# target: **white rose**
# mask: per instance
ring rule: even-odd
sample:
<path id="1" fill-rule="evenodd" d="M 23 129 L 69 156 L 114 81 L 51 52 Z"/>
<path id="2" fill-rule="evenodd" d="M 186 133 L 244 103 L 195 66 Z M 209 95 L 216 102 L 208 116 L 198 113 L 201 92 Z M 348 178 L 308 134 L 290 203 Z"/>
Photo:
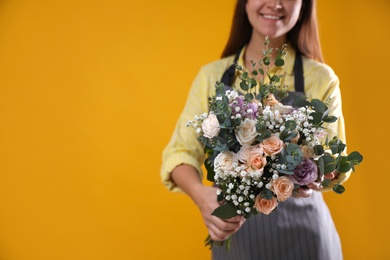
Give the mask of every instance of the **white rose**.
<path id="1" fill-rule="evenodd" d="M 219 168 L 220 168 L 224 171 L 230 171 L 234 170 L 234 165 L 238 163 L 237 155 L 234 152 L 230 151 L 225 151 L 223 152 L 218 154 L 215 159 L 214 162 L 214 168 L 215 170 Z"/>
<path id="2" fill-rule="evenodd" d="M 255 141 L 256 137 L 258 134 L 256 130 L 256 121 L 251 119 L 245 119 L 238 128 L 238 129 L 235 134 L 238 141 L 241 145 L 250 145 Z"/>
<path id="3" fill-rule="evenodd" d="M 207 118 L 205 118 L 202 124 L 202 129 L 204 133 L 203 135 L 208 138 L 212 138 L 218 135 L 220 130 L 219 122 L 217 118 L 214 114 L 209 114 Z"/>

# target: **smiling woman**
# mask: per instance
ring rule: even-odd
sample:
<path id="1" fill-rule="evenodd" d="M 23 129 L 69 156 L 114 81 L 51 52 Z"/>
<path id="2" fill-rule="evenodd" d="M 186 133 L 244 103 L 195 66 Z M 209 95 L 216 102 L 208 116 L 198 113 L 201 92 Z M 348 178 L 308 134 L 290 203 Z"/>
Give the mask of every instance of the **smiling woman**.
<path id="1" fill-rule="evenodd" d="M 297 188 L 293 197 L 280 204 L 277 209 L 269 215 L 259 214 L 246 220 L 240 209 L 233 217 L 224 219 L 214 216 L 213 211 L 220 206 L 217 200 L 218 188 L 203 185 L 200 176 L 202 171 L 201 167 L 205 156 L 202 145 L 198 141 L 196 133 L 186 126 L 193 116 L 208 112 L 208 97 L 213 95 L 215 82 L 221 82 L 226 86 L 233 86 L 238 92 L 239 78 L 235 70 L 235 63 L 250 70 L 252 62 L 262 60 L 264 46 L 274 49 L 279 48 L 286 42 L 290 45 L 285 61 L 284 82 L 288 87 L 290 101 L 304 94 L 311 99 L 329 100 L 330 114 L 335 115 L 339 118 L 336 124 L 329 126 L 330 136 L 338 136 L 341 140 L 345 139 L 343 114 L 341 108 L 341 98 L 338 78 L 330 67 L 322 63 L 315 10 L 315 0 L 280 1 L 276 0 L 238 0 L 236 6 L 230 37 L 223 53 L 223 58 L 203 66 L 194 81 L 186 104 L 177 124 L 171 139 L 164 151 L 161 174 L 164 184 L 171 190 L 181 190 L 188 194 L 198 207 L 208 230 L 212 247 L 212 255 L 214 260 L 268 259 L 315 260 L 339 260 L 343 258 L 339 236 L 327 206 L 322 197 L 321 179 L 312 179 L 306 186 Z M 350 173 L 335 173 L 331 174 L 333 184 L 345 182 Z M 226 241 L 231 241 L 230 250 L 226 251 L 224 247 L 213 246 L 215 241 Z M 235 155 L 238 151 L 227 145 L 229 150 L 224 152 Z M 270 176 L 273 171 L 265 168 L 262 176 Z M 276 176 L 271 185 L 277 185 L 280 176 Z M 271 65 L 277 58 L 271 53 Z M 236 138 L 239 143 L 242 137 L 236 133 Z M 304 43 L 310 35 L 310 43 Z M 278 203 L 273 199 L 273 207 Z M 265 40 L 267 35 L 271 41 Z M 270 185 L 272 191 L 276 188 Z M 256 138 L 255 134 L 251 140 Z"/>

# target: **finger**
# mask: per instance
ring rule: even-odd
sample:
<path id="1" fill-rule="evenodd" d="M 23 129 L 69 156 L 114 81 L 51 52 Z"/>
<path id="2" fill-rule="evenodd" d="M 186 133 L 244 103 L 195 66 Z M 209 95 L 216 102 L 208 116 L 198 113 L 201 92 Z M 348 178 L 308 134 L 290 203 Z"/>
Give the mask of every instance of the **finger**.
<path id="1" fill-rule="evenodd" d="M 306 189 L 301 187 L 299 188 L 295 191 L 294 196 L 298 198 L 306 198 L 311 196 L 312 192 L 312 190 L 310 189 Z"/>
<path id="2" fill-rule="evenodd" d="M 335 178 L 335 173 L 333 172 L 329 173 L 328 173 L 323 176 L 327 179 L 330 179 L 331 180 Z"/>
<path id="3" fill-rule="evenodd" d="M 228 219 L 225 219 L 225 221 L 232 223 L 238 223 L 242 221 L 242 219 L 245 219 L 243 216 L 239 215 L 232 218 Z"/>
<path id="4" fill-rule="evenodd" d="M 234 222 L 232 223 L 218 218 L 213 220 L 212 219 L 212 224 L 217 228 L 222 231 L 227 232 L 232 232 L 236 230 L 240 227 L 240 222 Z"/>
<path id="5" fill-rule="evenodd" d="M 217 229 L 215 231 L 213 228 L 209 228 L 209 234 L 212 240 L 217 241 L 223 241 L 227 239 L 229 235 L 229 234 L 225 232 L 221 232 L 221 231 Z"/>
<path id="6" fill-rule="evenodd" d="M 313 190 L 320 191 L 322 188 L 322 186 L 320 182 L 315 182 L 311 183 L 307 185 L 308 187 L 309 188 Z"/>

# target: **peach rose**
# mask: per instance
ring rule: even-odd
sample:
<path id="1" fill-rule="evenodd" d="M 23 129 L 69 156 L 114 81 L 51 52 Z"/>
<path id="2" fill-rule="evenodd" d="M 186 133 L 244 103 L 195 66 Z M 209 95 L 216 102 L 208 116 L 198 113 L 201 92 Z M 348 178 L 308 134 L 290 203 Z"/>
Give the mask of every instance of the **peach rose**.
<path id="1" fill-rule="evenodd" d="M 303 154 L 304 158 L 308 159 L 316 157 L 315 156 L 315 155 L 313 147 L 305 145 L 301 145 L 300 148 Z"/>
<path id="2" fill-rule="evenodd" d="M 204 119 L 202 125 L 202 129 L 204 133 L 203 135 L 208 138 L 212 138 L 218 135 L 220 130 L 220 127 L 219 122 L 217 118 L 214 114 L 209 114 L 207 118 Z"/>
<path id="3" fill-rule="evenodd" d="M 277 195 L 277 200 L 280 202 L 284 201 L 289 198 L 292 194 L 294 187 L 294 185 L 290 179 L 286 176 L 283 176 L 278 178 L 272 182 L 272 188 L 273 192 Z"/>
<path id="4" fill-rule="evenodd" d="M 234 169 L 234 163 L 238 163 L 237 155 L 234 152 L 230 151 L 225 151 L 223 152 L 218 154 L 215 159 L 214 162 L 214 168 L 215 170 L 219 168 L 223 170 L 224 171 L 230 171 Z"/>
<path id="5" fill-rule="evenodd" d="M 265 156 L 263 156 L 263 150 L 259 147 L 251 147 L 253 148 L 249 149 L 247 161 L 247 165 L 253 169 L 256 170 L 263 169 L 267 162 Z"/>
<path id="6" fill-rule="evenodd" d="M 281 151 L 284 147 L 284 143 L 283 142 L 278 136 L 274 135 L 272 135 L 272 136 L 264 140 L 260 143 L 260 146 L 264 151 L 267 155 L 275 155 L 281 152 Z"/>
<path id="7" fill-rule="evenodd" d="M 245 119 L 238 128 L 238 129 L 235 134 L 238 141 L 241 145 L 251 145 L 256 139 L 256 137 L 258 134 L 256 130 L 256 121 L 251 119 Z"/>
<path id="8" fill-rule="evenodd" d="M 265 199 L 260 197 L 261 196 L 257 196 L 256 199 L 254 207 L 260 212 L 267 215 L 271 213 L 276 207 L 278 204 L 277 199 L 274 197 L 270 200 Z"/>
<path id="9" fill-rule="evenodd" d="M 263 99 L 264 106 L 272 106 L 280 102 L 278 102 L 278 101 L 273 94 L 269 94 L 266 98 Z"/>

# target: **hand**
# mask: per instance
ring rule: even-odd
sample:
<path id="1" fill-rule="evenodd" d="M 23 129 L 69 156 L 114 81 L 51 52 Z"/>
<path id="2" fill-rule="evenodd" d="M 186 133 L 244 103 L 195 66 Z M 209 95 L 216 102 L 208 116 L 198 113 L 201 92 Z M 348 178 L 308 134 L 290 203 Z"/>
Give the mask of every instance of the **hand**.
<path id="1" fill-rule="evenodd" d="M 226 240 L 229 236 L 238 231 L 245 221 L 245 218 L 242 216 L 236 216 L 230 219 L 222 219 L 212 215 L 211 214 L 216 208 L 220 206 L 218 202 L 216 193 L 218 189 L 214 187 L 202 186 L 199 191 L 197 198 L 195 202 L 198 206 L 200 210 L 205 224 L 208 229 L 209 234 L 212 240 L 217 241 L 222 241 Z"/>
<path id="2" fill-rule="evenodd" d="M 337 172 L 335 171 L 324 175 L 319 179 L 314 182 L 307 185 L 307 187 L 300 187 L 295 190 L 293 194 L 294 197 L 299 198 L 305 198 L 310 197 L 313 191 L 313 190 L 318 191 L 319 191 L 323 188 L 322 183 L 324 179 L 324 178 L 332 180 L 333 179 L 337 176 Z"/>

